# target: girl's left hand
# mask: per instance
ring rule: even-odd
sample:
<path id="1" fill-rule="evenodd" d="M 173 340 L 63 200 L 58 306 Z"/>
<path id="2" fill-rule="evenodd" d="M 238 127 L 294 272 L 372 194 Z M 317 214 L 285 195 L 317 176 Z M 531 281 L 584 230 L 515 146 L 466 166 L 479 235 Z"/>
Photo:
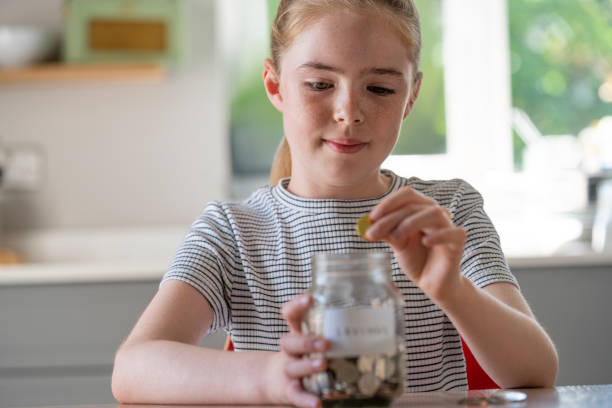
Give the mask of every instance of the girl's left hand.
<path id="1" fill-rule="evenodd" d="M 409 187 L 404 187 L 381 201 L 370 213 L 372 224 L 367 230 L 365 235 L 367 239 L 373 241 L 382 240 L 392 247 L 399 265 L 410 279 L 434 301 L 442 300 L 461 282 L 460 265 L 466 239 L 466 231 L 452 223 L 450 212 L 429 198 Z"/>

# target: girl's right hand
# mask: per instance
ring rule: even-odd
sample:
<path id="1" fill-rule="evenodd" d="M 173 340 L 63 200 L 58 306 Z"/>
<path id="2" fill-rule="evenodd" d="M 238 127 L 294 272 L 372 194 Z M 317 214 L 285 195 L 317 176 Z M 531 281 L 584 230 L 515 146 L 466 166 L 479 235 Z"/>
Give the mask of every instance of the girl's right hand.
<path id="1" fill-rule="evenodd" d="M 318 358 L 303 358 L 303 356 L 312 353 L 320 353 L 329 349 L 329 342 L 322 337 L 302 334 L 301 323 L 304 315 L 312 303 L 312 296 L 304 294 L 296 297 L 283 305 L 281 312 L 289 327 L 290 332 L 282 337 L 280 341 L 281 352 L 272 354 L 268 374 L 267 393 L 271 401 L 275 403 L 286 404 L 288 403 L 298 407 L 307 407 L 312 408 L 321 406 L 321 400 L 316 396 L 302 389 L 301 378 L 315 373 L 325 371 L 326 367 L 326 359 Z"/>

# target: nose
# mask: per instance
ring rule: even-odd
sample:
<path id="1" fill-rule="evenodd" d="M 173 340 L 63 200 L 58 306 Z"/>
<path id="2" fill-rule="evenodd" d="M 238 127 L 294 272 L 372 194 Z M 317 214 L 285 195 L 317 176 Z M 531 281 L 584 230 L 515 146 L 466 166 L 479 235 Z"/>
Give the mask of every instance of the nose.
<path id="1" fill-rule="evenodd" d="M 334 120 L 339 123 L 345 125 L 354 125 L 363 124 L 365 117 L 360 105 L 358 98 L 355 94 L 355 92 L 347 91 L 338 93 L 338 97 L 336 101 L 334 115 Z"/>

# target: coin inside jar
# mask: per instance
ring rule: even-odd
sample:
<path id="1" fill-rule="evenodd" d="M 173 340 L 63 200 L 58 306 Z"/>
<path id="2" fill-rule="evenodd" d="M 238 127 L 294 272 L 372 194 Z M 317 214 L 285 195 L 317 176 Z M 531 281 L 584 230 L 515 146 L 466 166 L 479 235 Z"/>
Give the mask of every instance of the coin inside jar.
<path id="1" fill-rule="evenodd" d="M 358 366 L 359 372 L 363 373 L 372 372 L 373 370 L 375 359 L 373 356 L 369 356 L 365 355 L 364 356 L 360 356 L 358 360 Z"/>
<path id="2" fill-rule="evenodd" d="M 366 355 L 355 357 L 338 357 L 329 359 L 326 372 L 316 374 L 311 377 L 304 378 L 303 384 L 306 390 L 322 397 L 323 401 L 347 402 L 354 401 L 362 404 L 369 403 L 386 404 L 403 393 L 403 385 L 401 373 L 398 367 L 400 356 L 396 354 L 391 356 L 385 355 Z"/>
<path id="3" fill-rule="evenodd" d="M 358 379 L 360 374 L 357 368 L 354 363 L 348 361 L 343 359 L 335 359 L 330 362 L 330 367 L 334 372 L 337 379 L 345 383 L 353 383 Z"/>
<path id="4" fill-rule="evenodd" d="M 359 379 L 357 384 L 360 392 L 365 396 L 370 397 L 374 395 L 378 389 L 381 384 L 381 380 L 372 373 L 364 373 Z"/>
<path id="5" fill-rule="evenodd" d="M 383 380 L 390 378 L 394 373 L 396 368 L 393 360 L 383 357 L 379 357 L 375 359 L 374 366 L 374 372 L 377 377 Z"/>

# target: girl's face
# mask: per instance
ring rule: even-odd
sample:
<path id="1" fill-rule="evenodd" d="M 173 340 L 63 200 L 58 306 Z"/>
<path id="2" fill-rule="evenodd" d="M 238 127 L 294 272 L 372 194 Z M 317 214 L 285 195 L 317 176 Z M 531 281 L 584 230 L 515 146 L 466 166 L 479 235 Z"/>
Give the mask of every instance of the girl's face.
<path id="1" fill-rule="evenodd" d="M 413 70 L 405 46 L 383 17 L 344 11 L 338 11 L 323 15 L 298 35 L 281 59 L 279 78 L 270 61 L 266 61 L 264 80 L 271 102 L 283 113 L 284 131 L 291 150 L 292 174 L 289 189 L 297 195 L 321 198 L 363 198 L 378 195 L 387 190 L 386 182 L 379 172 L 380 166 L 395 145 L 402 121 L 408 114 L 417 95 L 420 82 L 415 83 Z"/>

